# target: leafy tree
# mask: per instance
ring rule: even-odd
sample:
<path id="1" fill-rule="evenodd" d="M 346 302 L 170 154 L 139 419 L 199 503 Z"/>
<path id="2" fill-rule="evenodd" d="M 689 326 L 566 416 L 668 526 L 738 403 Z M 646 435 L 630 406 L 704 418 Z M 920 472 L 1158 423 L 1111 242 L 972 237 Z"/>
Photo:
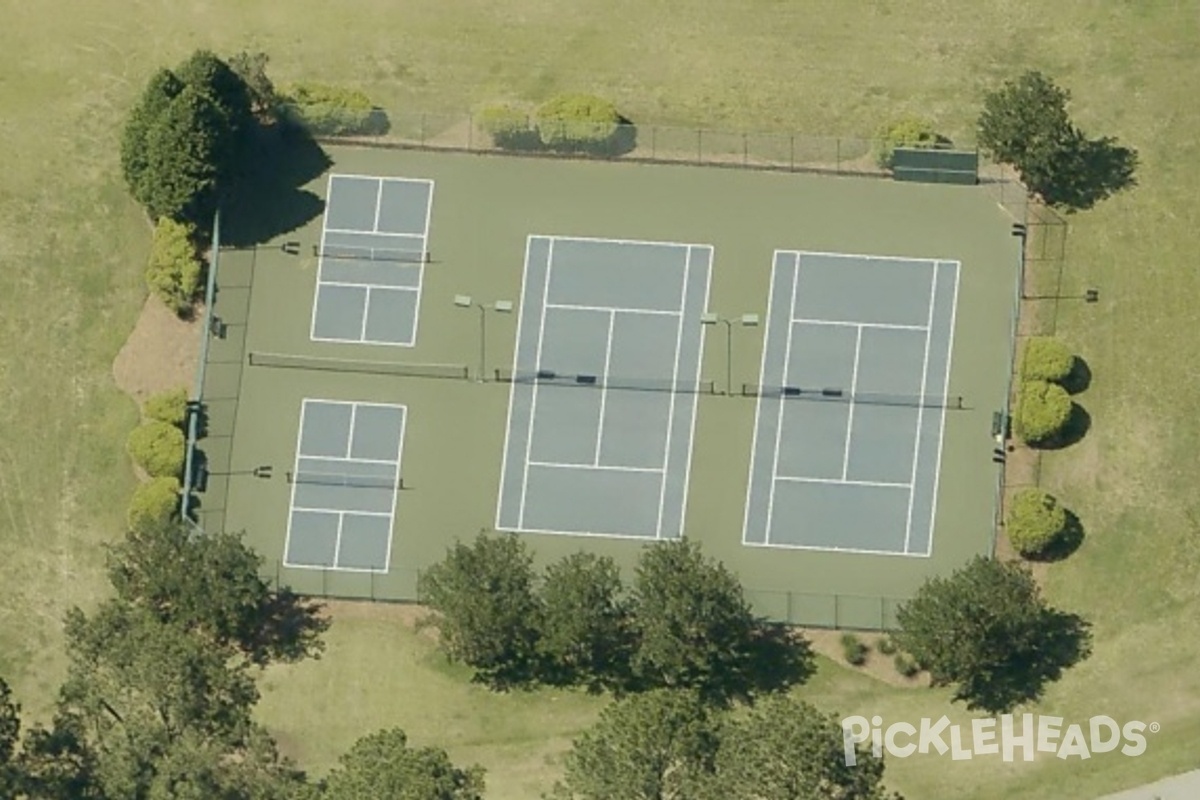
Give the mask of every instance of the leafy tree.
<path id="1" fill-rule="evenodd" d="M 286 121 L 315 135 L 379 135 L 387 132 L 390 126 L 386 113 L 375 105 L 366 94 L 358 90 L 315 83 L 302 83 L 291 87 L 281 98 L 281 113 Z"/>
<path id="2" fill-rule="evenodd" d="M 542 142 L 548 148 L 564 151 L 579 151 L 606 153 L 613 151 L 623 120 L 614 103 L 608 100 L 587 94 L 568 94 L 553 98 L 540 106 L 536 112 L 536 126 Z"/>
<path id="3" fill-rule="evenodd" d="M 0 678 L 0 797 L 11 797 L 16 795 L 21 784 L 21 773 L 15 759 L 20 731 L 20 707 L 12 698 L 11 690 L 4 680 Z"/>
<path id="4" fill-rule="evenodd" d="M 581 552 L 569 556 L 550 566 L 546 571 L 540 595 L 543 611 L 538 648 L 560 682 L 582 682 L 596 688 L 622 681 L 629 665 L 629 640 L 627 608 L 621 598 L 622 588 L 619 570 L 612 558 Z"/>
<path id="5" fill-rule="evenodd" d="M 1071 122 L 1067 110 L 1070 93 L 1039 72 L 1029 71 L 987 95 L 978 124 L 980 146 L 998 161 L 1015 165 L 1028 189 L 1049 204 L 1073 209 L 1088 208 L 1115 192 L 1133 184 L 1137 160 L 1136 152 L 1118 145 L 1115 139 L 1106 137 L 1089 141 Z"/>
<path id="6" fill-rule="evenodd" d="M 751 652 L 758 628 L 738 581 L 723 565 L 706 559 L 694 543 L 678 541 L 659 543 L 644 550 L 637 568 L 632 600 L 632 620 L 637 642 L 633 660 L 634 671 L 648 686 L 693 687 L 712 699 L 727 699 L 751 691 L 747 677 Z"/>
<path id="7" fill-rule="evenodd" d="M 901 630 L 895 634 L 896 643 L 930 673 L 934 685 L 954 685 L 954 699 L 965 701 L 968 708 L 998 713 L 1039 697 L 1046 682 L 1058 679 L 1064 670 L 1091 654 L 1090 624 L 1080 618 L 1048 607 L 1029 571 L 1019 564 L 978 557 L 950 576 L 929 579 L 896 614 Z"/>
<path id="8" fill-rule="evenodd" d="M 1016 493 L 1010 506 L 1006 529 L 1011 543 L 1020 554 L 1027 557 L 1039 557 L 1063 534 L 1067 524 L 1066 512 L 1052 495 L 1035 488 L 1027 488 Z"/>
<path id="9" fill-rule="evenodd" d="M 98 766 L 95 753 L 88 745 L 80 717 L 58 713 L 49 729 L 37 725 L 26 734 L 20 758 L 24 789 L 30 800 L 104 800 L 105 796 L 99 783 Z"/>
<path id="10" fill-rule="evenodd" d="M 181 484 L 177 478 L 171 476 L 157 477 L 138 484 L 131 499 L 127 512 L 127 519 L 129 531 L 142 532 L 159 529 L 168 525 L 178 516 L 181 500 Z"/>
<path id="11" fill-rule="evenodd" d="M 180 477 L 184 466 L 186 441 L 183 433 L 179 428 L 160 422 L 152 420 L 144 423 L 133 430 L 127 439 L 127 450 L 133 461 L 152 477 Z"/>
<path id="12" fill-rule="evenodd" d="M 1070 421 L 1074 406 L 1069 394 L 1065 388 L 1057 384 L 1036 380 L 1025 380 L 1020 387 L 1014 422 L 1016 434 L 1027 443 L 1036 445 L 1052 443 L 1061 436 Z"/>
<path id="13" fill-rule="evenodd" d="M 187 415 L 188 393 L 186 388 L 181 387 L 152 395 L 144 402 L 142 411 L 145 418 L 156 420 L 178 427 L 183 428 Z"/>
<path id="14" fill-rule="evenodd" d="M 420 599 L 436 613 L 431 620 L 439 630 L 441 647 L 450 658 L 473 667 L 479 679 L 497 686 L 531 677 L 535 666 L 540 607 L 534 591 L 532 557 L 523 541 L 512 535 L 494 536 L 479 535 L 472 545 L 457 543 L 449 549 L 446 557 L 423 573 L 420 582 Z"/>
<path id="15" fill-rule="evenodd" d="M 298 800 L 306 794 L 304 775 L 279 756 L 273 741 L 262 730 L 255 730 L 244 743 L 232 748 L 190 732 L 172 744 L 153 765 L 153 773 L 145 788 L 145 800 L 209 800 L 216 798 L 235 800 Z"/>
<path id="16" fill-rule="evenodd" d="M 151 167 L 152 154 L 148 146 L 150 135 L 158 126 L 160 119 L 183 88 L 183 84 L 174 73 L 167 69 L 161 69 L 152 76 L 137 105 L 132 109 L 126 122 L 121 141 L 121 154 L 122 170 L 133 197 L 144 204 L 155 190 L 153 184 L 158 177 Z"/>
<path id="17" fill-rule="evenodd" d="M 824 714 L 810 704 L 782 695 L 775 695 L 758 702 L 745 718 L 730 722 L 723 731 L 716 761 L 716 777 L 707 796 L 727 800 L 885 800 L 885 791 L 881 785 L 884 768 L 883 760 L 872 755 L 868 746 L 860 745 L 855 766 L 847 766 L 842 725 L 836 716 Z"/>
<path id="18" fill-rule="evenodd" d="M 691 800 L 711 778 L 719 740 L 719 724 L 705 705 L 695 694 L 686 691 L 660 689 L 629 696 L 605 708 L 596 724 L 576 740 L 566 762 L 563 781 L 555 788 L 554 797 L 566 800 Z"/>
<path id="19" fill-rule="evenodd" d="M 260 51 L 252 52 L 242 51 L 229 58 L 228 63 L 231 70 L 238 75 L 245 86 L 249 96 L 252 112 L 265 122 L 274 122 L 278 109 L 279 98 L 273 83 L 266 73 L 266 68 L 269 61 L 268 55 Z"/>
<path id="20" fill-rule="evenodd" d="M 1074 368 L 1076 359 L 1074 355 L 1064 342 L 1056 338 L 1048 336 L 1038 336 L 1028 338 L 1024 348 L 1021 365 L 1021 377 L 1026 380 L 1038 380 L 1059 383 L 1066 381 Z"/>
<path id="21" fill-rule="evenodd" d="M 436 748 L 411 748 L 402 729 L 395 728 L 379 731 L 359 739 L 339 761 L 339 767 L 334 769 L 325 782 L 322 800 L 483 800 L 484 772 L 481 767 L 473 766 L 465 769 L 455 766 L 444 751 Z"/>
<path id="22" fill-rule="evenodd" d="M 119 598 L 153 614 L 157 620 L 196 635 L 201 642 L 238 651 L 251 662 L 262 666 L 273 661 L 294 661 L 319 654 L 323 646 L 320 637 L 330 623 L 321 615 L 322 605 L 301 599 L 287 590 L 275 593 L 260 576 L 262 557 L 245 545 L 239 534 L 220 532 L 193 537 L 182 525 L 168 524 L 131 530 L 124 541 L 108 549 L 108 574 Z"/>

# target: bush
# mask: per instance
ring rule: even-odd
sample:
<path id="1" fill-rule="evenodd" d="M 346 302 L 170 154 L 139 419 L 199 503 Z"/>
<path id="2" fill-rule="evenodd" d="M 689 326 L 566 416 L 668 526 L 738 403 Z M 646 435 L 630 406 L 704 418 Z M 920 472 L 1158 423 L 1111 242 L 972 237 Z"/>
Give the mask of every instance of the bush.
<path id="1" fill-rule="evenodd" d="M 896 653 L 893 659 L 894 666 L 897 672 L 904 677 L 909 678 L 913 677 L 920 671 L 920 667 L 912 657 L 905 653 Z"/>
<path id="2" fill-rule="evenodd" d="M 152 477 L 179 477 L 183 471 L 186 444 L 184 434 L 179 428 L 157 420 L 152 420 L 144 423 L 132 431 L 127 441 L 127 451 L 136 464 Z"/>
<path id="3" fill-rule="evenodd" d="M 150 261 L 145 274 L 148 287 L 152 293 L 177 314 L 182 317 L 190 313 L 195 298 L 199 289 L 202 266 L 193 241 L 194 229 L 190 224 L 182 223 L 163 216 L 158 221 L 155 229 Z"/>
<path id="4" fill-rule="evenodd" d="M 897 646 L 893 639 L 889 636 L 884 636 L 879 639 L 876 646 L 877 650 L 882 654 L 887 655 L 891 655 L 897 652 Z"/>
<path id="5" fill-rule="evenodd" d="M 876 134 L 874 149 L 874 155 L 877 165 L 884 169 L 891 169 L 895 148 L 931 148 L 949 141 L 937 133 L 930 121 L 914 116 L 905 116 L 892 121 L 880 127 Z"/>
<path id="6" fill-rule="evenodd" d="M 154 395 L 147 399 L 143 406 L 143 414 L 146 419 L 159 421 L 182 429 L 186 419 L 188 399 L 187 390 L 181 387 L 177 389 L 164 392 Z"/>
<path id="7" fill-rule="evenodd" d="M 181 486 L 177 478 L 170 476 L 154 478 L 138 485 L 129 504 L 127 515 L 129 529 L 134 532 L 143 532 L 156 529 L 175 518 L 179 511 Z"/>
<path id="8" fill-rule="evenodd" d="M 302 128 L 315 135 L 379 135 L 387 132 L 390 126 L 385 112 L 373 104 L 367 95 L 357 90 L 312 83 L 302 83 L 294 86 L 281 97 L 280 115 L 284 121 Z"/>
<path id="9" fill-rule="evenodd" d="M 478 117 L 481 128 L 491 137 L 493 145 L 501 149 L 514 150 L 532 150 L 540 148 L 542 143 L 537 131 L 526 111 L 518 107 L 510 105 L 492 105 L 482 109 Z"/>
<path id="10" fill-rule="evenodd" d="M 612 102 L 595 96 L 583 94 L 572 94 L 555 98 L 540 106 L 536 113 L 537 132 L 542 143 L 552 149 L 570 152 L 612 153 L 615 149 L 622 118 Z"/>
<path id="11" fill-rule="evenodd" d="M 1007 532 L 1013 547 L 1023 556 L 1034 557 L 1043 553 L 1063 532 L 1067 523 L 1066 513 L 1053 496 L 1035 488 L 1023 489 L 1015 495 L 1011 504 L 1007 522 Z"/>
<path id="12" fill-rule="evenodd" d="M 1025 443 L 1034 444 L 1050 442 L 1060 434 L 1068 422 L 1072 413 L 1073 405 L 1069 394 L 1062 386 L 1039 380 L 1027 380 L 1021 385 L 1014 422 L 1017 434 Z"/>
<path id="13" fill-rule="evenodd" d="M 845 633 L 841 638 L 841 643 L 843 652 L 843 656 L 848 663 L 852 665 L 859 666 L 865 663 L 868 651 L 868 647 L 854 633 Z"/>
<path id="14" fill-rule="evenodd" d="M 1075 356 L 1061 340 L 1051 337 L 1030 337 L 1025 347 L 1022 360 L 1021 375 L 1024 380 L 1037 380 L 1063 384 L 1071 373 L 1075 365 Z"/>

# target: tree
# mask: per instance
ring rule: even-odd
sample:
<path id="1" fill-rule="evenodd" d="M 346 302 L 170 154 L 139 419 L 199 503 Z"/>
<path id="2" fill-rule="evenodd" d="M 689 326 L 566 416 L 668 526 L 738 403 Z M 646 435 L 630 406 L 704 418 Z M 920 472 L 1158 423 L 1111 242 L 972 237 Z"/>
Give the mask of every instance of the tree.
<path id="1" fill-rule="evenodd" d="M 934 685 L 954 685 L 954 699 L 965 701 L 969 709 L 982 709 L 991 713 L 1006 712 L 1017 704 L 1038 698 L 1047 682 L 1058 679 L 1064 670 L 1091 654 L 1090 624 L 1075 615 L 1048 608 L 1030 572 L 1020 564 L 1000 561 L 979 556 L 949 576 L 929 579 L 896 613 L 901 629 L 894 636 L 896 643 L 930 673 Z"/>
<path id="2" fill-rule="evenodd" d="M 30 800 L 104 800 L 105 796 L 99 783 L 98 766 L 95 753 L 88 745 L 80 717 L 69 714 L 57 713 L 50 728 L 36 726 L 27 733 L 20 756 L 20 768 L 23 779 L 23 787 Z"/>
<path id="3" fill-rule="evenodd" d="M 134 198 L 143 204 L 154 190 L 153 183 L 157 176 L 151 170 L 149 143 L 150 133 L 157 127 L 162 116 L 183 88 L 182 82 L 169 69 L 161 69 L 151 77 L 139 101 L 131 111 L 125 125 L 121 142 L 121 158 L 123 174 Z"/>
<path id="4" fill-rule="evenodd" d="M 995 160 L 1013 165 L 1030 191 L 1041 196 L 1046 203 L 1071 209 L 1089 208 L 1113 193 L 1134 184 L 1137 156 L 1135 151 L 1119 146 L 1116 139 L 1108 137 L 1090 140 L 1071 122 L 1067 110 L 1070 93 L 1039 72 L 1030 70 L 987 95 L 978 124 L 980 146 Z"/>
<path id="5" fill-rule="evenodd" d="M 622 588 L 619 570 L 612 558 L 581 552 L 569 556 L 550 566 L 546 571 L 540 595 L 542 608 L 539 649 L 558 681 L 566 683 L 584 682 L 594 689 L 625 680 L 629 662 L 628 612 L 621 598 Z"/>
<path id="6" fill-rule="evenodd" d="M 268 55 L 260 51 L 252 52 L 242 51 L 229 58 L 228 63 L 231 70 L 237 74 L 247 89 L 253 113 L 265 122 L 274 122 L 277 114 L 279 98 L 273 83 L 266 73 L 266 69 L 269 59 Z"/>
<path id="7" fill-rule="evenodd" d="M 360 739 L 339 760 L 339 764 L 326 779 L 322 800 L 482 800 L 484 787 L 484 770 L 476 765 L 465 769 L 453 765 L 445 751 L 433 747 L 417 748 L 408 747 L 406 734 L 397 728 L 375 732 Z"/>
<path id="8" fill-rule="evenodd" d="M 745 718 L 730 722 L 723 731 L 716 761 L 716 777 L 710 789 L 710 797 L 726 800 L 885 800 L 882 784 L 884 761 L 872 755 L 868 747 L 860 745 L 855 766 L 846 765 L 844 730 L 836 716 L 824 714 L 810 704 L 781 695 L 775 695 L 758 702 Z"/>
<path id="9" fill-rule="evenodd" d="M 20 706 L 12 699 L 11 690 L 4 680 L 0 678 L 0 797 L 11 797 L 16 795 L 22 783 L 20 771 L 15 759 L 20 731 Z"/>
<path id="10" fill-rule="evenodd" d="M 1061 439 L 1071 420 L 1074 405 L 1067 390 L 1060 385 L 1038 380 L 1024 380 L 1020 386 L 1014 424 L 1016 434 L 1025 442 L 1032 445 L 1047 445 Z"/>
<path id="11" fill-rule="evenodd" d="M 251 662 L 261 666 L 273 661 L 295 661 L 319 654 L 324 646 L 320 638 L 329 625 L 320 604 L 304 600 L 286 590 L 274 592 L 260 576 L 262 557 L 245 545 L 240 535 L 221 531 L 193 537 L 182 525 L 169 523 L 132 529 L 124 540 L 108 549 L 108 575 L 120 599 L 151 612 L 160 623 L 175 625 L 220 649 L 234 649 Z"/>
<path id="12" fill-rule="evenodd" d="M 430 621 L 439 629 L 441 647 L 450 658 L 474 668 L 479 679 L 497 686 L 529 679 L 534 672 L 540 609 L 534 590 L 533 559 L 523 541 L 512 535 L 494 536 L 479 535 L 472 545 L 457 543 L 449 549 L 445 558 L 421 574 L 420 599 L 435 612 Z"/>
<path id="13" fill-rule="evenodd" d="M 1028 558 L 1038 558 L 1061 537 L 1067 526 L 1066 511 L 1052 495 L 1033 487 L 1019 490 L 1014 496 L 1010 505 L 1006 528 L 1011 543 L 1020 554 Z"/>
<path id="14" fill-rule="evenodd" d="M 632 600 L 633 626 L 637 642 L 633 660 L 634 673 L 649 686 L 693 687 L 712 699 L 724 700 L 749 692 L 747 673 L 757 626 L 737 579 L 722 565 L 706 559 L 694 543 L 683 541 L 658 543 L 644 550 L 637 568 Z"/>
<path id="15" fill-rule="evenodd" d="M 629 696 L 605 708 L 596 724 L 576 740 L 566 760 L 563 782 L 555 788 L 555 797 L 567 800 L 691 800 L 710 779 L 718 745 L 718 722 L 697 695 L 686 691 L 659 689 Z"/>

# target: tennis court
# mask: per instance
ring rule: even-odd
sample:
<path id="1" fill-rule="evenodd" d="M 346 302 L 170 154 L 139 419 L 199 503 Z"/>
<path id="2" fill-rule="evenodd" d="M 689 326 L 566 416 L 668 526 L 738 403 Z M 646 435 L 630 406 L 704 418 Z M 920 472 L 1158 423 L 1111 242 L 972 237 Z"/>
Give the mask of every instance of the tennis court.
<path id="1" fill-rule="evenodd" d="M 307 399 L 302 402 L 294 468 L 287 474 L 291 487 L 284 565 L 299 568 L 386 572 L 389 567 L 393 521 L 400 485 L 400 466 L 407 412 L 406 406 L 373 403 Z"/>
<path id="2" fill-rule="evenodd" d="M 774 259 L 760 385 L 744 388 L 744 393 L 758 396 L 743 540 L 750 545 L 916 556 L 930 556 L 945 420 L 963 401 L 948 394 L 959 271 L 959 262 L 777 250 Z"/>
<path id="3" fill-rule="evenodd" d="M 497 376 L 512 383 L 496 523 L 498 530 L 651 539 L 675 539 L 681 537 L 698 393 L 713 389 L 699 378 L 703 340 L 701 318 L 707 304 L 713 250 L 707 245 L 533 236 L 528 238 L 513 370 Z"/>
<path id="4" fill-rule="evenodd" d="M 318 273 L 310 336 L 317 341 L 415 346 L 424 268 L 428 258 L 428 236 L 434 183 L 426 180 L 333 174 L 329 179 L 321 242 L 317 247 Z"/>

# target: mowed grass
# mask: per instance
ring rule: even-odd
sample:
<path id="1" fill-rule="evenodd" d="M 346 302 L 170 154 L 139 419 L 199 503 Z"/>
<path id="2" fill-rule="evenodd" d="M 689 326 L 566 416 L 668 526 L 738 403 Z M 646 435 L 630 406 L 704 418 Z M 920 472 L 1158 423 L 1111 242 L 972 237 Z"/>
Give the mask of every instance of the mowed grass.
<path id="1" fill-rule="evenodd" d="M 1101 303 L 1061 302 L 1057 328 L 1086 358 L 1096 377 L 1080 401 L 1092 416 L 1093 428 L 1081 444 L 1046 458 L 1043 480 L 1081 517 L 1088 536 L 1079 553 L 1043 571 L 1050 598 L 1095 622 L 1096 654 L 1052 689 L 1037 710 L 1082 722 L 1095 713 L 1162 724 L 1144 756 L 1006 764 L 993 757 L 958 763 L 915 757 L 890 763 L 890 782 L 912 797 L 1082 798 L 1197 765 L 1193 745 L 1200 737 L 1199 521 L 1193 489 L 1199 478 L 1194 398 L 1200 394 L 1196 184 L 1200 121 L 1200 21 L 1192 3 L 1079 0 L 996 4 L 781 2 L 580 2 L 449 0 L 160 3 L 46 0 L 6 8 L 0 36 L 0 261 L 0 669 L 32 712 L 44 716 L 62 672 L 60 618 L 69 604 L 94 602 L 104 592 L 100 543 L 117 535 L 131 481 L 122 446 L 136 410 L 114 387 L 109 366 L 137 311 L 149 230 L 120 187 L 116 153 L 121 116 L 154 68 L 177 61 L 195 47 L 266 49 L 277 80 L 316 79 L 358 85 L 394 109 L 460 110 L 493 99 L 540 100 L 562 90 L 588 90 L 611 96 L 633 120 L 860 135 L 897 112 L 925 113 L 953 138 L 967 138 L 984 89 L 1027 67 L 1042 68 L 1074 90 L 1076 117 L 1093 132 L 1116 134 L 1142 151 L 1141 187 L 1073 219 L 1064 288 L 1100 287 Z M 421 743 L 445 743 L 457 758 L 486 765 L 494 798 L 530 797 L 557 776 L 556 756 L 595 713 L 596 703 L 569 695 L 491 696 L 440 664 L 429 643 L 368 615 L 340 614 L 324 660 L 268 673 L 261 715 L 308 768 L 323 772 L 354 738 L 380 726 L 401 724 Z M 826 662 L 804 694 L 832 710 L 910 720 L 951 713 L 945 693 L 891 688 Z"/>

